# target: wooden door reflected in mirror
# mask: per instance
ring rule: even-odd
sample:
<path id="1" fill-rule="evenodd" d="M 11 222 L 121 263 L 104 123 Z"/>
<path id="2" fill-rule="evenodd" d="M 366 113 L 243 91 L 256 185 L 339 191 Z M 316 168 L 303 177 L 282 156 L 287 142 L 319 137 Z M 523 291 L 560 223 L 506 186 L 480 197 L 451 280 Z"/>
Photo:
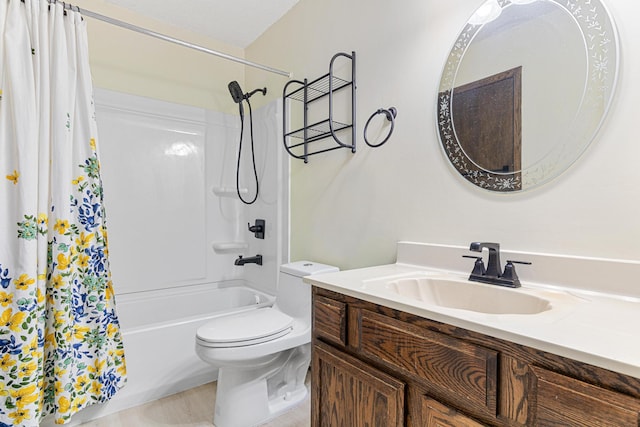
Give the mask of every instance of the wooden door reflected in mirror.
<path id="1" fill-rule="evenodd" d="M 454 89 L 451 99 L 451 106 L 455 133 L 462 149 L 468 158 L 473 160 L 474 168 L 499 174 L 514 185 L 505 186 L 497 191 L 521 191 L 521 96 L 521 79 L 522 67 L 515 68 L 472 82 Z"/>

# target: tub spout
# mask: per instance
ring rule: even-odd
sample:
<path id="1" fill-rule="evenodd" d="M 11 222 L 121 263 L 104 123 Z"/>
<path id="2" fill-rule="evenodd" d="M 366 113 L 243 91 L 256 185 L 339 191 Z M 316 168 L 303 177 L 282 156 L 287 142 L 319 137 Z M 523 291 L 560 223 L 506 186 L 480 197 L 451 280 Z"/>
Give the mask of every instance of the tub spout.
<path id="1" fill-rule="evenodd" d="M 241 266 L 242 266 L 249 263 L 254 263 L 260 265 L 262 265 L 262 255 L 258 254 L 256 256 L 244 258 L 241 254 L 234 262 L 234 265 Z"/>

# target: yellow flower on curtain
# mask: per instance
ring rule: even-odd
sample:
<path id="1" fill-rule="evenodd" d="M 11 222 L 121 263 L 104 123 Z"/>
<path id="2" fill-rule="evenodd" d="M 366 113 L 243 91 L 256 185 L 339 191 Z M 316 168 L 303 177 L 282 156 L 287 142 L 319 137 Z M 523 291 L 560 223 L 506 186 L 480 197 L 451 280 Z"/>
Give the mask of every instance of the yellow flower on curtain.
<path id="1" fill-rule="evenodd" d="M 88 399 L 84 396 L 79 398 L 74 399 L 72 406 L 72 410 L 74 413 L 84 407 L 87 400 Z"/>
<path id="2" fill-rule="evenodd" d="M 21 290 L 26 290 L 30 287 L 29 286 L 35 283 L 35 279 L 34 279 L 30 277 L 26 274 L 21 274 L 18 279 L 16 279 L 14 283 L 16 287 L 16 289 Z"/>
<path id="3" fill-rule="evenodd" d="M 103 371 L 105 367 L 105 361 L 97 361 L 92 365 L 88 366 L 89 377 L 93 379 L 93 378 L 100 375 Z"/>
<path id="4" fill-rule="evenodd" d="M 64 396 L 61 396 L 58 400 L 58 404 L 59 412 L 64 413 L 68 412 L 71 406 L 71 401 L 70 403 L 69 399 Z"/>
<path id="5" fill-rule="evenodd" d="M 45 348 L 53 346 L 55 343 L 55 334 L 52 332 L 45 335 Z"/>
<path id="6" fill-rule="evenodd" d="M 23 348 L 23 354 L 24 354 L 31 357 L 37 357 L 40 353 L 37 337 L 34 337 L 30 344 L 29 344 Z"/>
<path id="7" fill-rule="evenodd" d="M 102 386 L 100 382 L 98 381 L 93 381 L 91 384 L 91 392 L 94 394 L 99 395 L 101 392 Z"/>
<path id="8" fill-rule="evenodd" d="M 78 266 L 82 268 L 87 268 L 89 264 L 90 257 L 88 255 L 84 254 L 80 254 L 77 261 L 78 262 Z"/>
<path id="9" fill-rule="evenodd" d="M 70 258 L 63 253 L 59 253 L 57 256 L 57 261 L 58 263 L 57 268 L 60 270 L 65 270 L 69 267 L 70 259 Z"/>
<path id="10" fill-rule="evenodd" d="M 40 288 L 36 289 L 36 302 L 39 304 L 43 303 L 45 299 L 45 296 Z"/>
<path id="11" fill-rule="evenodd" d="M 63 281 L 61 276 L 60 275 L 57 275 L 53 276 L 50 282 L 52 286 L 56 288 L 60 288 L 63 284 Z M 53 303 L 53 301 L 50 302 Z"/>
<path id="12" fill-rule="evenodd" d="M 79 376 L 76 380 L 74 387 L 76 391 L 84 391 L 89 385 L 89 381 L 87 377 L 85 376 Z"/>
<path id="13" fill-rule="evenodd" d="M 84 339 L 86 334 L 90 331 L 90 328 L 86 326 L 76 325 L 75 325 L 73 329 L 73 334 L 75 338 L 79 340 L 83 340 Z"/>
<path id="14" fill-rule="evenodd" d="M 110 299 L 112 296 L 113 298 L 113 286 L 112 281 L 108 281 L 105 289 L 107 299 Z"/>
<path id="15" fill-rule="evenodd" d="M 36 384 L 32 384 L 10 392 L 15 404 L 19 408 L 23 408 L 27 406 L 36 401 L 38 397 L 37 388 Z"/>
<path id="16" fill-rule="evenodd" d="M 13 182 L 14 185 L 17 185 L 20 175 L 17 170 L 14 170 L 12 174 L 6 175 L 6 179 L 7 179 L 12 182 Z"/>
<path id="17" fill-rule="evenodd" d="M 54 314 L 54 326 L 59 326 L 63 325 L 67 323 L 67 317 L 66 313 L 62 310 L 56 310 Z"/>
<path id="18" fill-rule="evenodd" d="M 0 368 L 4 370 L 7 370 L 13 366 L 16 365 L 16 361 L 8 354 L 5 354 L 0 360 Z"/>
<path id="19" fill-rule="evenodd" d="M 61 381 L 55 381 L 53 388 L 54 392 L 56 395 L 60 395 L 64 393 L 64 387 Z M 69 406 L 70 406 L 70 402 L 67 400 L 69 402 Z"/>
<path id="20" fill-rule="evenodd" d="M 31 415 L 30 410 L 26 409 L 18 408 L 17 410 L 8 414 L 8 417 L 11 418 L 16 426 L 21 425 L 26 420 L 31 418 Z"/>
<path id="21" fill-rule="evenodd" d="M 19 331 L 22 323 L 26 315 L 24 312 L 20 312 L 13 314 L 13 308 L 5 309 L 0 317 L 0 326 L 6 327 L 15 332 Z"/>
<path id="22" fill-rule="evenodd" d="M 118 331 L 117 328 L 112 325 L 109 325 L 107 328 L 107 333 L 109 337 L 111 337 L 115 335 Z"/>
<path id="23" fill-rule="evenodd" d="M 69 223 L 67 219 L 62 220 L 58 219 L 60 220 L 57 220 L 54 226 L 54 230 L 56 230 L 59 234 L 64 235 L 69 227 Z"/>
<path id="24" fill-rule="evenodd" d="M 13 294 L 4 292 L 5 291 L 0 291 L 0 303 L 3 307 L 7 307 L 9 305 L 13 303 Z"/>
<path id="25" fill-rule="evenodd" d="M 32 375 L 37 368 L 37 364 L 33 361 L 32 361 L 25 363 L 21 364 L 21 365 L 18 371 L 18 375 L 20 378 L 29 377 Z"/>
<path id="26" fill-rule="evenodd" d="M 81 232 L 77 238 L 75 240 L 76 244 L 79 248 L 84 249 L 88 246 L 91 241 L 93 240 L 94 236 L 93 234 L 89 234 L 84 232 Z"/>
<path id="27" fill-rule="evenodd" d="M 39 213 L 38 216 L 38 224 L 43 227 L 48 225 L 48 218 L 47 214 L 43 213 Z"/>

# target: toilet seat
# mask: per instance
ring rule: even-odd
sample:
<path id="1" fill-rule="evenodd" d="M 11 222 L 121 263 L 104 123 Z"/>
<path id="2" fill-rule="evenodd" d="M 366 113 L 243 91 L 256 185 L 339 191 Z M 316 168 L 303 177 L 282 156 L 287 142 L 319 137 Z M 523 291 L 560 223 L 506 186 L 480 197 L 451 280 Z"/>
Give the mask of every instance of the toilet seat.
<path id="1" fill-rule="evenodd" d="M 223 316 L 212 320 L 199 328 L 196 333 L 197 338 L 201 345 L 208 347 L 220 347 L 224 348 L 245 346 L 257 344 L 277 339 L 290 333 L 293 327 L 294 319 L 278 310 L 271 307 L 253 310 L 233 315 Z"/>

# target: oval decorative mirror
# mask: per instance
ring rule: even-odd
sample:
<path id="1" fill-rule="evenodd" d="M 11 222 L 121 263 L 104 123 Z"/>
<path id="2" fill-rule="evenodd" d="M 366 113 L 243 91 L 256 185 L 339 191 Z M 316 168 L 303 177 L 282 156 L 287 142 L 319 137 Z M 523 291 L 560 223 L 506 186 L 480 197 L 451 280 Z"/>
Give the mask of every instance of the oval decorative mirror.
<path id="1" fill-rule="evenodd" d="M 617 78 L 619 53 L 617 34 L 612 20 L 601 0 L 487 0 L 471 17 L 456 40 L 444 67 L 439 88 L 437 111 L 437 125 L 442 146 L 453 167 L 468 181 L 484 189 L 501 192 L 510 192 L 526 190 L 550 181 L 564 171 L 585 151 L 603 122 L 612 99 Z"/>

